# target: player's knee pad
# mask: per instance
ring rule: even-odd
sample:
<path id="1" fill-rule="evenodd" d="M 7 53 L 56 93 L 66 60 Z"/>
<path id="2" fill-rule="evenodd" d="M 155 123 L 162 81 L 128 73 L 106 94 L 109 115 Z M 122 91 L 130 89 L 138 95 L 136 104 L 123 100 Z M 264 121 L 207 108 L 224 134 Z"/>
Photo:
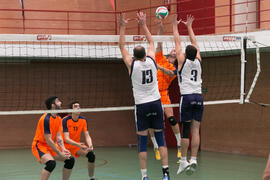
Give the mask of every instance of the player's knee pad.
<path id="1" fill-rule="evenodd" d="M 168 117 L 168 120 L 171 125 L 174 126 L 178 123 L 177 122 L 174 116 L 170 116 L 172 117 Z"/>
<path id="2" fill-rule="evenodd" d="M 140 152 L 146 152 L 147 150 L 147 144 L 148 136 L 138 135 L 137 136 L 138 150 Z"/>
<path id="3" fill-rule="evenodd" d="M 55 168 L 56 166 L 56 161 L 54 160 L 50 160 L 46 162 L 45 165 L 46 165 L 44 169 L 51 173 Z"/>
<path id="4" fill-rule="evenodd" d="M 191 122 L 183 122 L 182 125 L 183 132 L 182 133 L 182 138 L 189 138 L 190 130 Z"/>
<path id="5" fill-rule="evenodd" d="M 95 161 L 95 155 L 93 151 L 91 151 L 87 153 L 86 157 L 88 158 L 88 162 L 90 163 L 94 163 Z"/>
<path id="6" fill-rule="evenodd" d="M 163 131 L 159 131 L 155 132 L 157 131 L 154 132 L 155 138 L 159 147 L 164 146 L 166 146 L 164 135 L 164 131 L 162 130 Z"/>
<path id="7" fill-rule="evenodd" d="M 68 169 L 72 169 L 75 163 L 75 159 L 72 155 L 70 158 L 65 160 L 64 162 L 65 164 L 64 163 L 64 168 Z"/>

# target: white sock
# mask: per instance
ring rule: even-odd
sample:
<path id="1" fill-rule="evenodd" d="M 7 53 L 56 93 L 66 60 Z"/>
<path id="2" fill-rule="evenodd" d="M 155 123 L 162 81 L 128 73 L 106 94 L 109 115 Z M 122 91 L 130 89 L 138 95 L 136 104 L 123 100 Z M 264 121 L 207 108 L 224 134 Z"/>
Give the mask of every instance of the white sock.
<path id="1" fill-rule="evenodd" d="M 93 175 L 91 178 L 90 176 L 90 180 L 95 178 L 94 177 Z"/>
<path id="2" fill-rule="evenodd" d="M 181 138 L 180 133 L 179 133 L 175 134 L 175 135 L 177 142 L 177 147 L 180 147 L 181 145 Z"/>
<path id="3" fill-rule="evenodd" d="M 182 155 L 181 160 L 183 161 L 187 161 L 187 157 L 183 157 Z"/>
<path id="4" fill-rule="evenodd" d="M 197 160 L 197 157 L 191 156 L 191 160 Z"/>
<path id="5" fill-rule="evenodd" d="M 162 168 L 166 169 L 166 168 L 170 167 L 167 165 L 163 165 Z"/>
<path id="6" fill-rule="evenodd" d="M 141 169 L 142 178 L 143 177 L 147 177 L 147 169 Z"/>
<path id="7" fill-rule="evenodd" d="M 159 148 L 158 147 L 158 145 L 156 141 L 155 137 L 151 137 L 152 142 L 155 149 Z"/>

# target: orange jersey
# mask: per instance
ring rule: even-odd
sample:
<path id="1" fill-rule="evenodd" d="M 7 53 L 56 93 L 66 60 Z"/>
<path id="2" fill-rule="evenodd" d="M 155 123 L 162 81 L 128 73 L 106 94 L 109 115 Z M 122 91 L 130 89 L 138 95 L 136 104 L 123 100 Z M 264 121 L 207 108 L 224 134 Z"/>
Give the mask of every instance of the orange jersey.
<path id="1" fill-rule="evenodd" d="M 167 90 L 170 85 L 170 84 L 174 79 L 177 76 L 175 75 L 172 77 L 169 76 L 165 74 L 160 70 L 158 70 L 157 74 L 158 82 L 158 86 L 160 91 L 163 90 Z M 155 59 L 156 63 L 165 68 L 171 70 L 176 70 L 176 69 L 173 64 L 172 64 L 169 62 L 168 61 L 165 56 L 164 56 L 162 51 L 155 53 Z"/>
<path id="2" fill-rule="evenodd" d="M 38 123 L 35 135 L 33 142 L 33 143 L 36 142 L 47 144 L 44 134 L 51 134 L 52 140 L 55 140 L 57 132 L 60 132 L 60 134 L 62 130 L 61 117 L 57 115 L 55 116 L 57 117 L 53 117 L 50 113 L 46 113 L 42 115 Z"/>
<path id="3" fill-rule="evenodd" d="M 81 133 L 82 131 L 84 132 L 88 130 L 87 127 L 87 119 L 81 116 L 80 115 L 77 121 L 74 121 L 72 118 L 72 116 L 66 116 L 62 121 L 63 128 L 63 132 L 69 132 L 69 138 L 77 142 L 80 142 Z"/>

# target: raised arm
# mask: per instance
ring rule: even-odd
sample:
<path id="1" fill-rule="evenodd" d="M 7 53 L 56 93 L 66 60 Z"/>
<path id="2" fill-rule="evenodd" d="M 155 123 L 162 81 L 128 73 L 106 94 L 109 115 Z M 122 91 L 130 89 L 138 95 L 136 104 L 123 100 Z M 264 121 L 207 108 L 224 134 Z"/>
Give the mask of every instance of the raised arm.
<path id="1" fill-rule="evenodd" d="M 127 18 L 126 20 L 125 18 L 125 14 L 120 14 L 119 23 L 120 30 L 119 45 L 120 50 L 125 64 L 128 69 L 129 75 L 131 71 L 132 58 L 127 50 L 125 46 L 125 33 L 126 25 L 128 22 Z"/>
<path id="2" fill-rule="evenodd" d="M 188 30 L 189 37 L 192 45 L 197 48 L 197 55 L 196 55 L 199 60 L 201 61 L 201 58 L 199 49 L 197 44 L 196 39 L 194 32 L 192 28 L 192 24 L 194 20 L 194 17 L 190 15 L 187 15 L 187 19 L 186 23 L 185 21 L 182 21 L 183 24 L 185 24 Z"/>
<path id="3" fill-rule="evenodd" d="M 162 35 L 163 33 L 163 24 L 161 20 L 158 20 L 157 29 L 158 27 L 157 31 L 157 35 Z M 156 52 L 161 52 L 163 50 L 162 43 L 163 42 L 158 42 L 156 50 Z"/>
<path id="4" fill-rule="evenodd" d="M 147 55 L 153 58 L 154 60 L 155 58 L 155 53 L 154 42 L 151 34 L 146 24 L 146 14 L 145 14 L 142 12 L 138 12 L 137 15 L 139 25 L 140 25 L 144 32 L 147 40 L 148 42 L 148 46 Z"/>
<path id="5" fill-rule="evenodd" d="M 185 57 L 182 51 L 181 44 L 181 40 L 178 30 L 178 24 L 179 24 L 181 20 L 179 21 L 177 21 L 177 15 L 174 15 L 174 16 L 172 20 L 173 29 L 173 33 L 175 45 L 176 55 L 178 62 L 178 70 L 180 70 L 185 59 Z"/>

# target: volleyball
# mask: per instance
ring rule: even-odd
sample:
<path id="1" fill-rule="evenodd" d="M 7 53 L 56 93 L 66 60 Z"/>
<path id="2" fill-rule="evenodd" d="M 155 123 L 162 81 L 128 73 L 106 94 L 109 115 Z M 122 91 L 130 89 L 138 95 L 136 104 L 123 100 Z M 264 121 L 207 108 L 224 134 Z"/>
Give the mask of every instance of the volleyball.
<path id="1" fill-rule="evenodd" d="M 157 8 L 156 11 L 156 17 L 159 19 L 164 19 L 168 16 L 168 12 L 169 13 L 167 8 L 163 6 L 161 6 Z"/>

